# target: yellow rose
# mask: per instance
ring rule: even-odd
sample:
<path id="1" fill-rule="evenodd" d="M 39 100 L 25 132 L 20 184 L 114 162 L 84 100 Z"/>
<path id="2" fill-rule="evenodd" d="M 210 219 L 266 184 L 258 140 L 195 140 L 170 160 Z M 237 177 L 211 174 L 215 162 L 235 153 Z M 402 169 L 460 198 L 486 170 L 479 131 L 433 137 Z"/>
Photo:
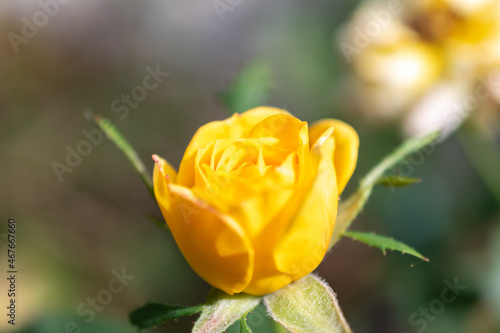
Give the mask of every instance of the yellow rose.
<path id="1" fill-rule="evenodd" d="M 186 150 L 178 173 L 164 160 L 155 155 L 154 188 L 156 199 L 179 248 L 192 268 L 211 285 L 230 294 L 243 292 L 255 295 L 263 295 L 277 290 L 313 271 L 321 262 L 327 250 L 336 219 L 338 199 L 356 165 L 359 140 L 354 128 L 338 120 L 323 120 L 311 126 L 280 109 L 259 107 L 225 120 L 208 123 L 198 130 Z"/>

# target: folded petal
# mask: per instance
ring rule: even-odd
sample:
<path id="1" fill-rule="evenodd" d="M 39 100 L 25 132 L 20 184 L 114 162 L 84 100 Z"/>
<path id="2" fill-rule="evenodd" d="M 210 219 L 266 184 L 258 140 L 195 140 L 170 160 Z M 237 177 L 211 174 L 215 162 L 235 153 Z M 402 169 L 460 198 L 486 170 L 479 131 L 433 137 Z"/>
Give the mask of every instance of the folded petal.
<path id="1" fill-rule="evenodd" d="M 230 217 L 222 214 L 199 198 L 195 197 L 191 191 L 184 187 L 170 183 L 166 175 L 168 168 L 162 159 L 158 159 L 154 174 L 155 196 L 170 229 L 179 248 L 190 265 L 203 279 L 213 286 L 224 291 L 229 294 L 240 293 L 248 284 L 253 274 L 254 262 L 254 252 L 250 240 L 241 227 Z"/>
<path id="2" fill-rule="evenodd" d="M 290 190 L 290 194 L 287 202 L 264 227 L 256 237 L 252 240 L 255 251 L 255 257 L 254 274 L 250 283 L 244 290 L 245 293 L 256 295 L 263 295 L 271 293 L 285 286 L 293 281 L 292 276 L 279 270 L 276 266 L 274 255 L 275 249 L 290 222 L 295 215 L 303 200 L 306 193 L 302 190 Z M 271 198 L 272 194 L 270 192 L 267 198 Z"/>
<path id="3" fill-rule="evenodd" d="M 171 183 L 176 180 L 177 174 L 176 172 L 168 162 L 157 155 L 153 155 L 152 157 L 155 162 L 155 165 L 153 175 L 153 179 L 155 196 L 160 207 L 170 208 L 171 204 L 171 200 L 169 191 L 167 185 Z M 166 215 L 164 213 L 165 220 L 169 221 L 168 220 Z"/>
<path id="4" fill-rule="evenodd" d="M 333 136 L 335 140 L 334 161 L 335 169 L 337 176 L 337 183 L 339 194 L 341 194 L 354 171 L 357 161 L 359 142 L 359 138 L 355 130 L 349 125 L 341 121 L 332 119 L 326 119 L 315 123 L 310 127 L 309 134 L 310 142 L 313 143 L 327 130 L 332 127 L 334 128 Z"/>
<path id="5" fill-rule="evenodd" d="M 274 274 L 267 274 L 265 275 L 259 274 L 254 277 L 251 282 L 242 292 L 253 295 L 264 295 L 269 294 L 278 290 L 284 287 L 293 281 L 290 275 L 279 272 L 275 272 Z M 274 272 L 276 270 L 269 270 Z M 261 272 L 265 272 L 262 269 Z"/>
<path id="6" fill-rule="evenodd" d="M 334 150 L 334 140 L 331 129 L 317 139 L 311 150 L 312 166 L 317 166 L 317 174 L 309 191 L 291 223 L 285 231 L 274 251 L 274 260 L 278 270 L 291 275 L 294 281 L 313 271 L 321 262 L 326 252 L 331 236 L 335 222 L 338 202 L 337 179 L 333 162 Z"/>

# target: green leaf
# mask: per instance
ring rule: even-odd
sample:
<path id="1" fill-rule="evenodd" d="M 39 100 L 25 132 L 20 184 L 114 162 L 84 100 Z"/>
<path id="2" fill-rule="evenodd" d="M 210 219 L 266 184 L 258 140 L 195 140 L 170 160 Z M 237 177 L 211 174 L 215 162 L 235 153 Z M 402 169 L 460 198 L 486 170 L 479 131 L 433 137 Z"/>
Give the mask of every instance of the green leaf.
<path id="1" fill-rule="evenodd" d="M 271 294 L 265 296 L 264 300 L 269 312 L 272 317 L 289 331 L 293 333 L 348 333 L 352 332 L 343 315 L 338 303 L 335 295 L 328 285 L 317 277 L 313 275 L 309 275 Z"/>
<path id="2" fill-rule="evenodd" d="M 144 184 L 153 198 L 155 198 L 151 173 L 147 171 L 143 163 L 134 149 L 130 144 L 117 129 L 109 119 L 104 118 L 97 114 L 94 118 L 95 121 L 110 140 L 114 142 L 116 145 L 126 156 L 140 176 Z"/>
<path id="3" fill-rule="evenodd" d="M 429 259 L 425 257 L 413 248 L 403 243 L 388 237 L 379 235 L 372 233 L 362 232 L 346 231 L 343 235 L 344 237 L 348 237 L 366 244 L 380 249 L 385 255 L 387 250 L 393 250 L 398 251 L 404 254 L 406 253 L 414 256 L 425 261 L 429 262 Z"/>
<path id="4" fill-rule="evenodd" d="M 228 327 L 257 306 L 260 302 L 262 298 L 261 297 L 249 295 L 241 293 L 239 294 L 229 295 L 219 290 L 214 289 L 208 299 L 199 318 L 196 322 L 192 331 L 192 333 L 217 333 L 224 332 Z"/>
<path id="5" fill-rule="evenodd" d="M 396 176 L 385 176 L 380 178 L 377 182 L 377 184 L 384 186 L 391 187 L 403 187 L 411 185 L 417 183 L 419 183 L 423 180 L 419 178 L 402 177 L 404 176 L 394 175 Z"/>
<path id="6" fill-rule="evenodd" d="M 423 137 L 415 138 L 406 141 L 401 145 L 392 153 L 386 157 L 367 174 L 362 180 L 356 192 L 345 200 L 339 203 L 338 213 L 335 226 L 329 248 L 331 249 L 349 227 L 365 205 L 372 192 L 374 185 L 383 177 L 386 172 L 402 161 L 411 154 L 418 151 L 434 142 L 440 135 L 440 130 L 429 134 Z"/>
<path id="7" fill-rule="evenodd" d="M 246 318 L 248 314 L 248 312 L 247 311 L 240 319 L 240 333 L 252 333 L 252 331 L 248 325 L 246 321 Z"/>
<path id="8" fill-rule="evenodd" d="M 273 82 L 270 68 L 262 62 L 254 61 L 243 68 L 236 79 L 226 91 L 221 93 L 219 96 L 222 101 L 231 113 L 241 113 L 249 109 L 265 104 L 273 87 Z"/>
<path id="9" fill-rule="evenodd" d="M 181 307 L 168 305 L 161 303 L 149 303 L 130 313 L 129 318 L 130 322 L 141 329 L 143 329 L 156 326 L 168 320 L 199 313 L 203 309 L 203 305 L 188 307 Z"/>

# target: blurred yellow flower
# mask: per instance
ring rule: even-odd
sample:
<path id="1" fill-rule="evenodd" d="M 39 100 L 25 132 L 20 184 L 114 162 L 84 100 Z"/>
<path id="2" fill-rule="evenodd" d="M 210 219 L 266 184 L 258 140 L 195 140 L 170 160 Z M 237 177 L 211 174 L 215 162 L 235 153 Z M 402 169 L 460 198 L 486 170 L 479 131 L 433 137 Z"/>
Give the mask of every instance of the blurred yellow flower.
<path id="1" fill-rule="evenodd" d="M 208 123 L 198 130 L 185 152 L 178 173 L 164 160 L 154 154 L 156 164 L 153 178 L 156 199 L 179 247 L 191 267 L 209 284 L 230 294 L 242 292 L 257 295 L 271 293 L 308 274 L 318 266 L 326 253 L 335 223 L 339 196 L 353 172 L 356 164 L 359 141 L 357 134 L 352 127 L 338 120 L 323 120 L 311 126 L 278 108 L 259 107 L 231 117 L 225 120 Z"/>
<path id="2" fill-rule="evenodd" d="M 378 1 L 365 1 L 355 13 L 352 19 L 343 31 L 340 47 L 346 58 L 352 65 L 356 76 L 355 85 L 361 110 L 372 119 L 390 119 L 400 116 L 404 117 L 404 124 L 407 134 L 413 135 L 443 127 L 455 122 L 447 118 L 453 108 L 460 109 L 454 117 L 470 113 L 465 98 L 474 94 L 475 86 L 487 81 L 493 81 L 489 76 L 500 69 L 500 0 L 426 0 L 405 2 L 398 0 L 392 0 L 387 3 Z M 421 110 L 425 110 L 426 114 L 419 115 Z M 484 88 L 493 91 L 491 85 Z M 496 97 L 491 93 L 491 101 Z"/>

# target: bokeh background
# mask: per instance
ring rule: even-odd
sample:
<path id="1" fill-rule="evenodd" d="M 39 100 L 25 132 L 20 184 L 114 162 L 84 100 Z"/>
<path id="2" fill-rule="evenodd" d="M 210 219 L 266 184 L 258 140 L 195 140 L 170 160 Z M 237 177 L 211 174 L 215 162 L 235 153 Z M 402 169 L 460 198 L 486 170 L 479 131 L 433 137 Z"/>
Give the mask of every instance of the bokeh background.
<path id="1" fill-rule="evenodd" d="M 92 146 L 92 151 L 59 177 L 54 170 L 54 162 L 66 165 L 68 150 L 75 149 L 97 125 L 88 119 L 89 110 L 109 118 L 131 142 L 150 170 L 154 167 L 150 155 L 157 152 L 178 167 L 185 147 L 198 127 L 207 122 L 225 118 L 229 114 L 216 95 L 228 88 L 245 65 L 257 60 L 269 66 L 274 87 L 266 104 L 287 109 L 302 120 L 312 121 L 326 117 L 339 118 L 352 124 L 360 133 L 361 143 L 358 167 L 345 193 L 351 194 L 361 176 L 406 138 L 398 120 L 375 121 L 357 109 L 364 92 L 349 93 L 355 73 L 340 49 L 339 40 L 359 1 L 231 1 L 99 0 L 46 1 L 6 0 L 0 2 L 0 213 L 0 297 L 0 332 L 136 332 L 128 323 L 127 313 L 150 300 L 186 306 L 202 303 L 210 287 L 191 270 L 168 233 L 151 223 L 144 214 L 161 215 L 158 208 L 121 152 L 108 139 Z M 486 126 L 469 121 L 435 147 L 434 152 L 418 156 L 394 172 L 424 179 L 422 183 L 399 189 L 377 187 L 366 208 L 353 225 L 353 229 L 373 231 L 400 239 L 430 258 L 429 264 L 399 253 L 383 254 L 378 250 L 344 238 L 317 269 L 337 293 L 344 313 L 355 332 L 401 333 L 405 332 L 500 333 L 500 174 L 499 117 L 489 117 Z M 16 327 L 7 324 L 6 240 L 7 220 L 13 216 L 17 221 L 18 293 Z M 141 84 L 150 67 L 170 74 L 129 111 L 116 112 L 111 103 Z M 95 311 L 95 318 L 77 313 L 79 307 L 107 287 L 115 269 L 134 278 L 104 306 Z M 443 309 L 436 305 L 448 280 L 468 287 Z M 189 332 L 194 316 L 163 324 L 149 332 Z M 255 332 L 273 332 L 263 309 L 257 309 L 248 319 Z M 22 31 L 29 21 L 43 23 L 42 7 L 53 13 L 43 25 Z M 431 306 L 430 319 L 423 320 L 419 310 Z M 399 97 L 396 92 L 383 101 L 389 105 Z M 13 47 L 13 33 L 20 36 Z M 229 332 L 239 332 L 236 325 Z"/>

